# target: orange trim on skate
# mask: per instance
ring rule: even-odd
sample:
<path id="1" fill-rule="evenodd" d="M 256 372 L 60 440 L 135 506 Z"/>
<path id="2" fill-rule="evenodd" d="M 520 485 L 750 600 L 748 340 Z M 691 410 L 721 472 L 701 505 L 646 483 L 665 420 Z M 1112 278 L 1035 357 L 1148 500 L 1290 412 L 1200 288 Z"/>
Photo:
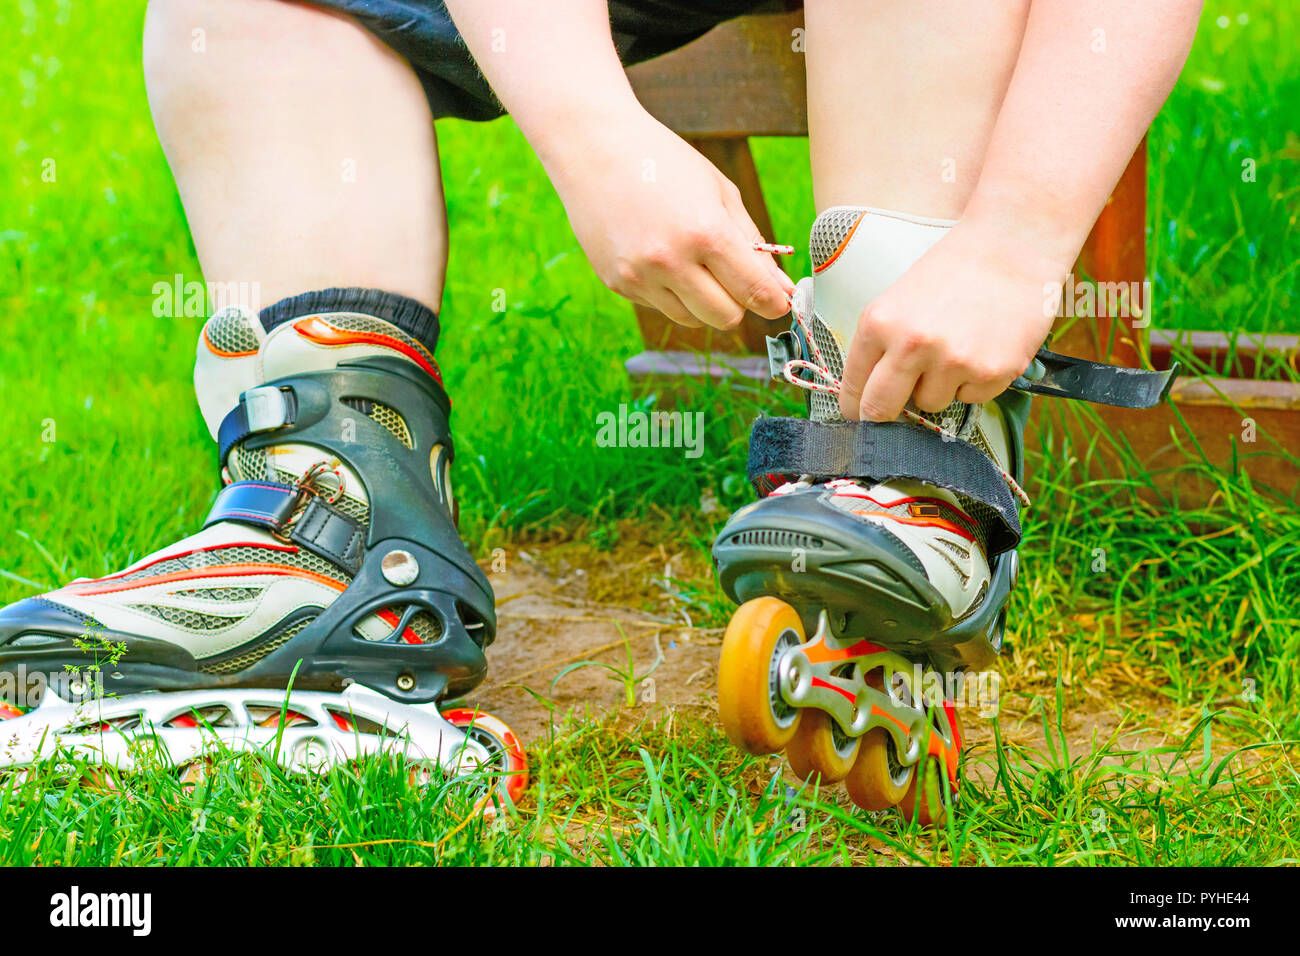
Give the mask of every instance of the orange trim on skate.
<path id="1" fill-rule="evenodd" d="M 818 274 L 823 271 L 835 262 L 845 249 L 856 232 L 856 230 L 865 217 L 865 213 L 859 215 L 848 233 L 836 248 L 830 257 L 822 264 L 813 268 L 814 274 Z"/>
<path id="2" fill-rule="evenodd" d="M 258 354 L 258 349 L 247 350 L 243 351 L 229 351 L 221 349 L 213 344 L 208 336 L 206 326 L 202 331 L 203 341 L 210 352 L 215 355 L 224 358 L 234 358 L 252 356 Z"/>
<path id="3" fill-rule="evenodd" d="M 160 584 L 216 577 L 243 576 L 266 574 L 297 577 L 319 583 L 341 592 L 348 586 L 344 583 L 309 570 L 275 565 L 253 564 L 235 564 L 180 572 L 171 572 L 144 579 L 120 582 L 109 586 L 84 585 L 80 586 L 69 585 L 65 590 L 76 596 L 89 596 L 126 591 Z"/>
<path id="4" fill-rule="evenodd" d="M 802 650 L 810 662 L 815 664 L 839 660 L 844 660 L 865 655 L 885 652 L 886 649 L 863 639 L 848 647 L 840 649 L 828 646 L 824 640 L 805 646 Z"/>
<path id="5" fill-rule="evenodd" d="M 392 336 L 355 330 L 341 330 L 316 317 L 310 317 L 293 322 L 293 327 L 298 334 L 316 344 L 328 347 L 339 347 L 348 345 L 365 344 L 375 345 L 397 351 L 415 362 L 441 385 L 443 384 L 441 374 L 434 361 L 425 357 L 419 350 Z"/>

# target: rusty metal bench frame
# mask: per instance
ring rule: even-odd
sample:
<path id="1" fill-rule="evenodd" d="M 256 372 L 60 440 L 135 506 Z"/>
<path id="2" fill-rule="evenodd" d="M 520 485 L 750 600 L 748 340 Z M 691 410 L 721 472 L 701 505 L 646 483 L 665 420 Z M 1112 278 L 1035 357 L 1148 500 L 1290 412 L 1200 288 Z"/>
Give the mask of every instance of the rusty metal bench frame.
<path id="1" fill-rule="evenodd" d="M 1122 364 L 1167 366 L 1175 347 L 1199 361 L 1220 377 L 1182 378 L 1171 393 L 1172 403 L 1157 410 L 1098 409 L 1113 432 L 1119 432 L 1147 468 L 1160 472 L 1184 460 L 1176 447 L 1182 418 L 1208 460 L 1219 467 L 1246 467 L 1256 483 L 1294 500 L 1300 481 L 1295 449 L 1300 448 L 1300 383 L 1235 377 L 1227 373 L 1229 357 L 1240 374 L 1252 374 L 1264 358 L 1280 356 L 1294 368 L 1300 349 L 1300 336 L 1240 337 L 1234 342 L 1220 332 L 1184 332 L 1135 328 L 1132 318 L 1106 316 L 1104 302 L 1095 321 L 1076 320 L 1059 330 L 1052 348 L 1077 356 Z M 794 41 L 803 25 L 801 9 L 749 15 L 726 23 L 686 47 L 628 71 L 637 96 L 651 113 L 690 142 L 739 186 L 749 211 L 764 235 L 776 241 L 748 140 L 752 136 L 807 136 L 805 62 Z M 653 309 L 635 308 L 646 351 L 627 362 L 633 378 L 679 375 L 765 376 L 764 337 L 786 326 L 751 314 L 732 332 L 681 328 Z M 1097 283 L 1142 283 L 1146 276 L 1147 143 L 1144 138 L 1094 227 L 1080 256 L 1079 271 Z M 1254 446 L 1241 443 L 1251 418 L 1258 436 Z"/>

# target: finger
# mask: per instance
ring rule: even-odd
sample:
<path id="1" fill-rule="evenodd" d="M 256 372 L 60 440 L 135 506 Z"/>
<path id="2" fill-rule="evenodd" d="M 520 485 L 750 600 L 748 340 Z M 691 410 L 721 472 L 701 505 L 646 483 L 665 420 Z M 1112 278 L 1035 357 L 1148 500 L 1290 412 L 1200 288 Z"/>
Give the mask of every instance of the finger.
<path id="1" fill-rule="evenodd" d="M 665 287 L 658 287 L 646 290 L 651 306 L 665 315 L 675 323 L 688 328 L 698 328 L 703 324 L 695 318 L 672 289 Z"/>
<path id="2" fill-rule="evenodd" d="M 789 290 L 774 274 L 774 265 L 767 254 L 757 252 L 752 247 L 752 240 L 740 238 L 740 232 L 706 253 L 703 263 L 734 301 L 743 307 L 769 319 L 777 319 L 789 311 Z"/>
<path id="3" fill-rule="evenodd" d="M 918 359 L 911 356 L 900 359 L 887 352 L 874 366 L 859 401 L 858 410 L 860 419 L 878 422 L 895 421 L 901 414 L 904 407 L 914 391 L 922 369 Z"/>
<path id="4" fill-rule="evenodd" d="M 794 288 L 793 283 L 778 266 L 770 254 L 754 250 L 753 243 L 763 238 L 742 205 L 724 194 L 724 201 L 733 225 L 706 253 L 703 262 L 732 297 L 745 308 L 769 319 L 779 318 L 788 312 L 790 295 Z"/>
<path id="5" fill-rule="evenodd" d="M 967 382 L 959 387 L 955 394 L 956 398 L 963 402 L 974 404 L 984 403 L 992 400 L 1005 391 L 1007 386 L 999 384 L 984 384 Z"/>
<path id="6" fill-rule="evenodd" d="M 723 197 L 724 205 L 733 221 L 742 234 L 749 237 L 751 243 L 768 241 L 749 214 L 737 192 L 726 190 Z M 793 293 L 795 284 L 781 267 L 774 255 L 756 251 L 761 258 L 770 275 L 780 286 L 787 296 Z"/>
<path id="7" fill-rule="evenodd" d="M 868 339 L 859 331 L 854 336 L 845 362 L 839 399 L 840 411 L 844 418 L 854 420 L 858 418 L 862 393 L 873 370 L 884 354 L 883 348 L 873 340 Z"/>
<path id="8" fill-rule="evenodd" d="M 916 385 L 913 398 L 917 408 L 924 412 L 937 413 L 943 411 L 954 399 L 963 382 L 960 375 L 953 371 L 931 370 L 922 374 Z"/>
<path id="9" fill-rule="evenodd" d="M 735 301 L 708 270 L 701 266 L 695 266 L 670 287 L 693 316 L 704 324 L 722 330 L 734 329 L 744 319 L 745 308 Z"/>

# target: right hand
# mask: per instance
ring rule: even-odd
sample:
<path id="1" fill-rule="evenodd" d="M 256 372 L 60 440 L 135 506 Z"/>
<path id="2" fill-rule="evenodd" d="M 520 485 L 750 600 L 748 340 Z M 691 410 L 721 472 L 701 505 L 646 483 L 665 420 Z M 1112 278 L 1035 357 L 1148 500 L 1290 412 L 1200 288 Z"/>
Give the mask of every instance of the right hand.
<path id="1" fill-rule="evenodd" d="M 574 137 L 547 168 L 563 202 L 576 235 L 598 276 L 610 289 L 637 303 L 653 307 L 683 326 L 706 325 L 725 330 L 739 325 L 747 309 L 772 320 L 786 314 L 793 284 L 768 254 L 755 251 L 752 243 L 763 238 L 745 210 L 737 187 L 697 151 L 646 113 L 629 123 L 589 125 L 602 129 L 591 136 Z"/>

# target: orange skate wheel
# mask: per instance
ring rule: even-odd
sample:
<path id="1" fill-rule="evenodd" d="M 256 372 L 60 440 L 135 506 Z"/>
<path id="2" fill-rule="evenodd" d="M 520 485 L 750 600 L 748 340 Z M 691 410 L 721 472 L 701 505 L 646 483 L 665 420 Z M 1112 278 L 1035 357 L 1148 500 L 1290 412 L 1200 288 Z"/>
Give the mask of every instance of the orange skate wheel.
<path id="1" fill-rule="evenodd" d="M 942 765 L 937 759 L 926 756 L 921 763 L 921 769 L 913 775 L 912 782 L 903 798 L 898 805 L 904 820 L 913 820 L 925 827 L 937 827 L 943 824 L 946 814 L 946 808 L 943 802 Z"/>
<path id="2" fill-rule="evenodd" d="M 504 722 L 490 714 L 470 708 L 457 708 L 442 712 L 443 718 L 456 727 L 463 730 L 471 739 L 485 747 L 493 763 L 482 768 L 490 773 L 496 781 L 495 790 L 487 793 L 476 806 L 484 816 L 493 816 L 496 810 L 493 793 L 512 804 L 516 804 L 528 786 L 528 763 L 524 748 L 515 734 Z"/>
<path id="3" fill-rule="evenodd" d="M 850 738 L 838 732 L 839 728 L 832 717 L 823 711 L 811 708 L 801 716 L 797 731 L 786 748 L 786 758 L 795 774 L 807 781 L 819 776 L 823 784 L 831 784 L 844 779 L 850 772 L 859 754 L 860 738 Z"/>
<path id="4" fill-rule="evenodd" d="M 724 636 L 718 670 L 718 697 L 720 717 L 728 737 L 739 747 L 755 755 L 777 753 L 786 747 L 798 730 L 801 712 L 785 703 L 779 693 L 776 669 L 781 655 L 788 648 L 804 642 L 804 632 L 799 616 L 791 606 L 773 597 L 765 596 L 748 601 L 739 607 L 731 619 Z"/>
<path id="5" fill-rule="evenodd" d="M 947 810 L 944 801 L 944 790 L 948 791 L 950 802 L 955 801 L 957 790 L 956 748 L 960 746 L 961 732 L 955 709 L 948 711 L 952 721 L 950 728 L 953 744 L 949 745 L 940 740 L 936 741 L 938 730 L 932 731 L 930 753 L 923 758 L 906 794 L 899 804 L 899 808 L 905 820 L 914 820 L 926 827 L 937 827 L 943 825 Z M 947 777 L 947 765 L 951 765 L 952 778 Z M 951 758 L 946 764 L 944 756 Z"/>
<path id="6" fill-rule="evenodd" d="M 899 764 L 893 739 L 884 727 L 872 727 L 863 737 L 857 759 L 845 780 L 846 790 L 855 804 L 867 811 L 877 811 L 887 809 L 900 803 L 908 792 L 913 776 L 913 768 Z"/>

